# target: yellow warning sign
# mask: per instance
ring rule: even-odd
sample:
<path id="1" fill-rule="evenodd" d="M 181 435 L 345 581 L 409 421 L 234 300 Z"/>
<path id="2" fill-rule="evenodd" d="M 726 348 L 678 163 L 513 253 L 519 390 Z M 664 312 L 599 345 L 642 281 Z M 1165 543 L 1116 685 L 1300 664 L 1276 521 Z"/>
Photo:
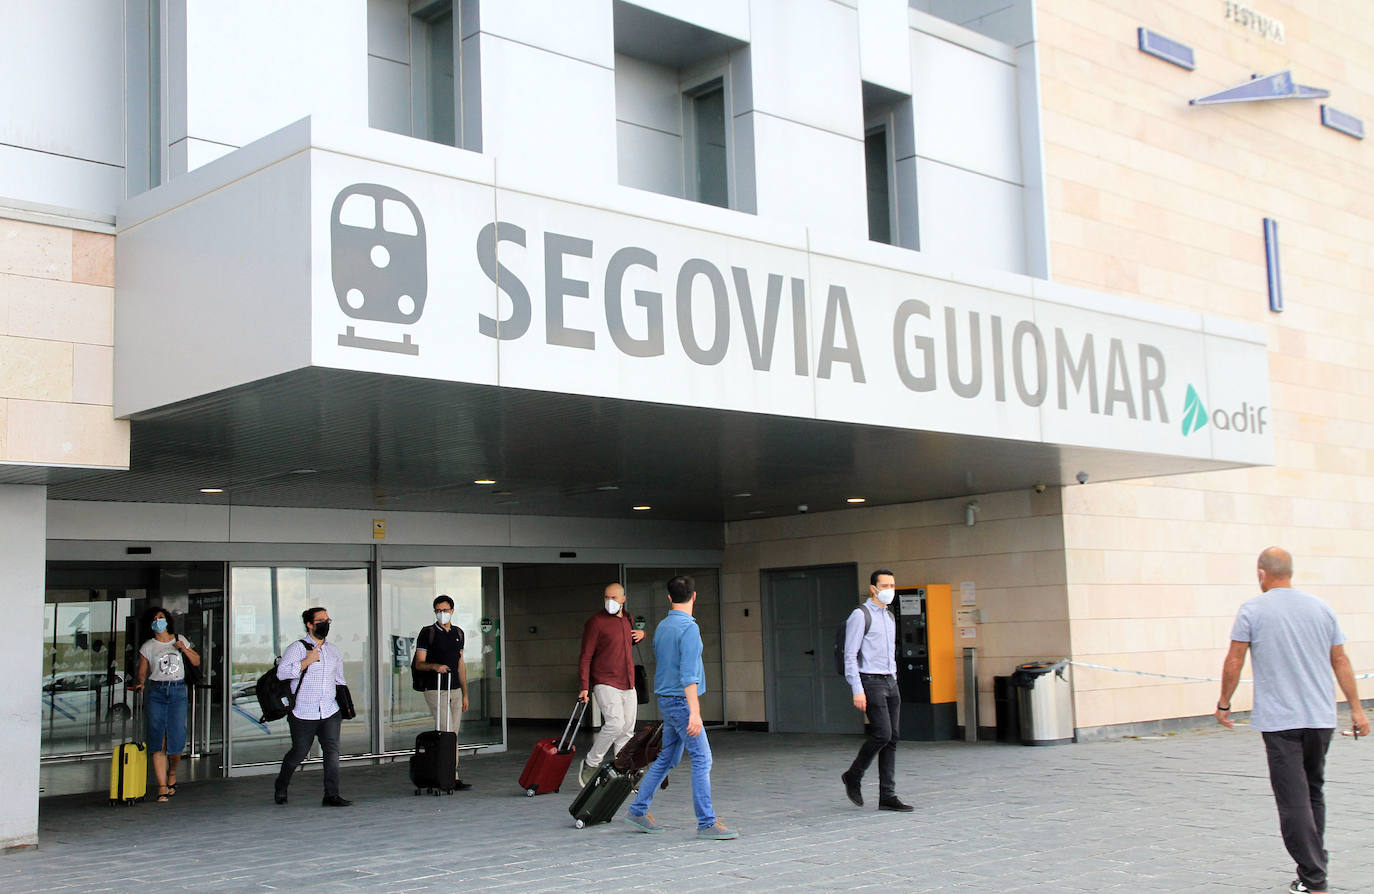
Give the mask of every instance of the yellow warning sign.
<path id="1" fill-rule="evenodd" d="M 386 523 L 385 519 L 379 518 L 374 518 L 372 522 L 372 535 L 373 539 L 386 539 Z"/>

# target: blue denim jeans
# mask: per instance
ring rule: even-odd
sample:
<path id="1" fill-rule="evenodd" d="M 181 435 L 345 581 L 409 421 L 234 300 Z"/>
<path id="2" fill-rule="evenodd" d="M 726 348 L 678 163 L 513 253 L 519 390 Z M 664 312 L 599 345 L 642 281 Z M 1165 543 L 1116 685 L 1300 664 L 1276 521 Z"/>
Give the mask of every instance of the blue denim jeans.
<path id="1" fill-rule="evenodd" d="M 180 756 L 186 747 L 186 726 L 188 699 L 187 690 L 183 681 L 164 682 L 158 681 L 147 681 L 145 688 L 145 709 L 148 747 L 150 752 L 164 752 Z"/>
<path id="2" fill-rule="evenodd" d="M 656 760 L 647 770 L 639 785 L 639 794 L 628 810 L 631 815 L 642 816 L 647 812 L 654 796 L 670 770 L 679 763 L 685 750 L 691 759 L 691 781 L 694 807 L 699 829 L 709 829 L 716 821 L 711 800 L 710 779 L 712 755 L 704 728 L 696 737 L 687 735 L 689 708 L 685 697 L 658 695 L 658 705 L 664 726 L 661 750 Z"/>

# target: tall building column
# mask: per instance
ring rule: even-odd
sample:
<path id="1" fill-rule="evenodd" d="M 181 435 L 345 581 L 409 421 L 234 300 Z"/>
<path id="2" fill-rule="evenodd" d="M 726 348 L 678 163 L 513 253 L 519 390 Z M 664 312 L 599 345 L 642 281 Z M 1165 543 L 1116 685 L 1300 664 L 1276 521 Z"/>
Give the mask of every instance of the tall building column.
<path id="1" fill-rule="evenodd" d="M 46 486 L 0 485 L 0 581 L 0 662 L 0 677 L 6 682 L 0 688 L 0 754 L 5 755 L 5 772 L 0 774 L 0 848 L 37 844 L 38 831 L 39 775 L 40 761 L 43 615 L 46 547 Z"/>

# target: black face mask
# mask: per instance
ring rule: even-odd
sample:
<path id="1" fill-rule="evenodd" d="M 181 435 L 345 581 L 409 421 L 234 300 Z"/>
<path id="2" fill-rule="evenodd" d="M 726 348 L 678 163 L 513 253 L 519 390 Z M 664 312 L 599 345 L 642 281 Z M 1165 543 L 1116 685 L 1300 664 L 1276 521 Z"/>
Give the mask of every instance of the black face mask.
<path id="1" fill-rule="evenodd" d="M 327 638 L 330 628 L 330 621 L 326 619 L 321 621 L 315 622 L 313 629 L 315 637 L 320 640 Z"/>

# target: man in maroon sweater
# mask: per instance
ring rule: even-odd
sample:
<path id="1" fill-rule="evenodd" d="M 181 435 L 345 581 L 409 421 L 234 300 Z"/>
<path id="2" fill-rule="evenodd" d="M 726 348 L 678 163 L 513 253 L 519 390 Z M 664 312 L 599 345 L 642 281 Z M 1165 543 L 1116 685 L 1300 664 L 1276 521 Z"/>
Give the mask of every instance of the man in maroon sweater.
<path id="1" fill-rule="evenodd" d="M 579 665 L 579 701 L 587 702 L 590 690 L 602 715 L 602 727 L 579 770 L 579 781 L 584 787 L 595 774 L 611 746 L 622 747 L 633 735 L 637 711 L 632 645 L 645 637 L 644 631 L 634 629 L 624 609 L 626 597 L 621 583 L 611 583 L 604 590 L 604 608 L 588 619 L 584 627 Z"/>

